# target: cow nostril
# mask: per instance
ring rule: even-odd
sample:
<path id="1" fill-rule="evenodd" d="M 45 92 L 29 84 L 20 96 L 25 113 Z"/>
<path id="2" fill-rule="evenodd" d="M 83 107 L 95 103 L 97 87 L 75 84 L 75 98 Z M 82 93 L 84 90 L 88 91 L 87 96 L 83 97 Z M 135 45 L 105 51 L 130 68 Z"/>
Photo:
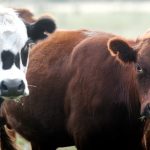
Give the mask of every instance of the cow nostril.
<path id="1" fill-rule="evenodd" d="M 10 80 L 8 79 L 1 82 L 1 95 L 4 96 L 11 97 L 16 96 L 23 95 L 25 89 L 25 85 L 23 81 L 24 80 L 17 80 L 19 79 Z"/>
<path id="2" fill-rule="evenodd" d="M 8 88 L 4 81 L 2 81 L 1 85 L 1 89 L 4 91 L 8 91 Z"/>
<path id="3" fill-rule="evenodd" d="M 146 104 L 146 105 L 143 109 L 141 115 L 147 118 L 150 118 L 150 103 Z"/>
<path id="4" fill-rule="evenodd" d="M 18 87 L 18 91 L 20 91 L 24 90 L 25 86 L 23 81 L 22 80 Z"/>
<path id="5" fill-rule="evenodd" d="M 150 104 L 147 104 L 147 109 L 149 109 L 150 111 Z"/>

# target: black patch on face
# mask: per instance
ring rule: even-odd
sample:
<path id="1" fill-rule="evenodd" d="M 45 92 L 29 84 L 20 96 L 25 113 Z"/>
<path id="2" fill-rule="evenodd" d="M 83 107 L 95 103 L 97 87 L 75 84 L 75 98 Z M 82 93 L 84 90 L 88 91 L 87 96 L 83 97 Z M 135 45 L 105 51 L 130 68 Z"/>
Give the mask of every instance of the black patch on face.
<path id="1" fill-rule="evenodd" d="M 22 63 L 25 67 L 27 64 L 28 54 L 29 46 L 30 42 L 31 44 L 31 40 L 28 40 L 23 48 L 22 47 L 21 53 L 21 57 Z"/>
<path id="2" fill-rule="evenodd" d="M 15 64 L 19 69 L 20 67 L 20 57 L 18 52 L 17 55 L 14 55 L 12 52 L 8 51 L 4 50 L 6 51 L 4 51 L 1 53 L 2 67 L 4 70 L 10 69 L 15 62 Z"/>
<path id="3" fill-rule="evenodd" d="M 4 51 L 1 53 L 2 67 L 4 70 L 9 69 L 11 68 L 14 62 L 14 57 L 15 57 L 13 53 L 9 51 Z"/>
<path id="4" fill-rule="evenodd" d="M 20 67 L 20 56 L 18 52 L 17 55 L 15 57 L 15 64 L 19 69 Z"/>

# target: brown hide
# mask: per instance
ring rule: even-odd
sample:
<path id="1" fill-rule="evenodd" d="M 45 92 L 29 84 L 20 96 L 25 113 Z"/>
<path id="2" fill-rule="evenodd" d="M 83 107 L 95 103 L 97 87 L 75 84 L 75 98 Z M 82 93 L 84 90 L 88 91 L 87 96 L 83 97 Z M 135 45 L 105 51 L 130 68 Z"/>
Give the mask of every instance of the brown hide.
<path id="1" fill-rule="evenodd" d="M 36 21 L 36 19 L 35 19 L 33 14 L 30 10 L 23 8 L 14 8 L 19 15 L 19 17 L 21 17 L 25 22 L 32 23 Z"/>
<path id="2" fill-rule="evenodd" d="M 49 140 L 45 142 L 45 132 L 43 137 L 42 135 L 43 129 L 44 128 L 46 132 L 46 136 L 47 136 L 47 132 L 49 128 L 50 123 L 49 121 L 49 117 L 58 116 L 58 118 L 52 120 L 55 122 L 59 121 L 63 124 L 59 123 L 56 128 L 54 124 L 53 128 L 60 130 L 58 134 L 62 132 L 62 138 L 61 135 L 56 136 L 58 143 L 58 145 L 63 146 L 65 146 L 66 140 L 68 146 L 68 134 L 64 126 L 64 115 L 62 105 L 64 105 L 62 100 L 61 100 L 64 94 L 63 91 L 64 93 L 65 88 L 60 87 L 62 89 L 63 89 L 62 93 L 58 91 L 60 93 L 59 94 L 55 94 L 57 91 L 54 87 L 49 86 L 47 87 L 47 85 L 51 85 L 51 81 L 52 83 L 54 79 L 58 82 L 54 85 L 55 87 L 56 88 L 60 86 L 56 84 L 60 84 L 60 77 L 61 73 L 56 71 L 60 70 L 58 71 L 64 72 L 64 68 L 60 69 L 59 66 L 63 63 L 67 64 L 66 59 L 72 51 L 73 47 L 86 37 L 81 31 L 71 31 L 66 33 L 66 31 L 61 31 L 63 32 L 57 32 L 48 39 L 38 44 L 41 48 L 38 52 L 36 48 L 32 50 L 30 55 L 30 59 L 33 59 L 33 63 L 29 63 L 29 65 L 31 69 L 29 69 L 27 75 L 27 79 L 34 79 L 33 81 L 31 80 L 29 82 L 30 93 L 33 93 L 32 97 L 27 97 L 27 98 L 23 103 L 23 107 L 21 102 L 16 104 L 12 102 L 8 103 L 10 104 L 8 109 L 11 113 L 11 115 L 17 115 L 22 123 L 26 122 L 28 125 L 30 131 L 25 130 L 27 129 L 23 130 L 19 127 L 17 130 L 20 133 L 18 129 L 21 130 L 21 135 L 25 137 L 29 140 L 35 139 L 35 142 L 40 141 L 40 146 L 43 142 L 45 143 L 49 143 Z M 40 103 L 41 99 L 45 101 L 49 100 L 49 95 L 51 92 L 55 95 L 59 97 L 58 98 L 53 97 L 51 103 L 52 101 L 53 105 L 47 103 L 43 103 L 43 108 L 39 108 Z M 34 117 L 34 121 L 29 121 L 30 119 L 32 120 L 32 116 L 36 116 L 37 115 L 44 115 L 46 120 L 43 120 L 44 122 L 41 122 L 38 126 L 38 118 Z M 8 120 L 10 120 L 10 122 L 14 123 L 14 125 L 19 121 L 13 122 L 14 118 L 8 115 Z M 49 73 L 49 70 L 48 72 L 50 65 L 51 67 L 56 60 L 56 67 L 52 68 L 52 69 Z M 52 129 L 48 135 L 47 139 L 51 137 L 51 133 L 54 130 Z M 31 105 L 34 105 L 36 109 L 35 111 L 32 111 L 32 107 Z M 72 138 L 71 140 L 69 136 L 69 144 L 72 145 Z M 46 87 L 46 91 L 42 88 L 44 92 L 41 91 L 41 87 Z M 16 106 L 18 111 L 16 113 L 12 108 L 16 108 Z M 55 111 L 58 106 L 58 110 L 55 115 L 54 109 Z M 23 112 L 22 113 L 22 108 L 26 109 L 27 108 L 28 109 Z M 45 150 L 47 146 L 46 144 L 45 148 L 42 144 L 42 148 Z M 43 98 L 41 98 L 40 93 L 42 92 L 43 96 Z M 41 142 L 39 138 L 40 137 L 40 135 L 43 140 Z M 45 125 L 45 121 L 49 122 L 46 126 Z M 36 78 L 33 74 L 31 73 L 36 73 Z M 43 75 L 46 80 L 44 81 L 41 80 L 43 80 Z M 49 80 L 50 75 L 52 78 L 52 80 Z M 46 56 L 50 56 L 50 60 L 48 57 L 46 59 Z M 38 76 L 38 75 L 42 77 L 40 80 Z M 54 131 L 53 135 L 58 133 Z M 41 59 L 37 58 L 42 55 Z M 53 147 L 54 141 L 52 145 L 50 144 L 51 147 Z M 49 41 L 51 44 L 50 48 L 49 46 Z M 28 103 L 28 102 L 31 103 L 30 107 Z M 45 111 L 49 113 L 45 113 L 42 111 Z M 33 140 L 32 145 L 34 145 L 34 141 Z M 5 110 L 7 110 L 7 107 L 6 105 Z M 10 123 L 12 127 L 13 128 L 14 128 L 12 124 Z M 66 47 L 63 50 L 62 47 Z M 40 68 L 43 71 L 39 71 Z M 37 99 L 38 97 L 39 101 L 38 103 Z M 53 136 L 53 138 L 55 142 L 54 135 Z M 39 148 L 35 147 L 36 150 Z M 37 81 L 40 81 L 38 84 Z M 57 101 L 54 100 L 57 98 Z M 43 48 L 43 44 L 45 45 Z M 51 110 L 51 112 L 47 111 Z M 24 112 L 28 111 L 28 113 Z M 26 121 L 23 119 L 27 119 Z M 56 75 L 57 72 L 58 75 Z M 30 100 L 33 99 L 33 101 Z M 66 78 L 68 81 L 67 77 Z M 35 97 L 34 99 L 32 98 Z M 5 112 L 8 113 L 10 112 Z M 63 115 L 62 117 L 60 116 Z M 37 128 L 34 127 L 36 126 Z M 62 126 L 64 127 L 59 127 Z"/>
<path id="3" fill-rule="evenodd" d="M 23 98 L 20 102 L 16 103 L 9 101 L 3 102 L 2 110 L 3 116 L 5 116 L 9 125 L 25 138 L 31 142 L 33 150 L 54 150 L 58 147 L 74 145 L 75 144 L 79 150 L 92 150 L 96 149 L 107 150 L 113 149 L 118 150 L 142 150 L 141 140 L 142 138 L 142 123 L 140 120 L 140 105 L 137 81 L 136 77 L 137 73 L 133 62 L 128 62 L 118 61 L 119 57 L 117 52 L 115 56 L 111 56 L 107 46 L 108 42 L 114 35 L 105 33 L 82 30 L 80 31 L 57 31 L 47 39 L 37 44 L 31 51 L 27 77 L 30 88 L 30 96 Z"/>

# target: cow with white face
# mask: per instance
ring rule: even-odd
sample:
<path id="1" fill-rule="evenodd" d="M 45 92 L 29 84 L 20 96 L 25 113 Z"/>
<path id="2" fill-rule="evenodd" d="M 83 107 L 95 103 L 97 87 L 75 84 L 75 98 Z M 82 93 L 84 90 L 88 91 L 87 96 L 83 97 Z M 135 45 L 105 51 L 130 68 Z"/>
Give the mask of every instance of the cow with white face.
<path id="1" fill-rule="evenodd" d="M 43 18 L 38 20 L 34 23 L 30 24 L 25 23 L 21 18 L 19 18 L 17 13 L 13 9 L 9 8 L 0 8 L 0 97 L 4 98 L 4 99 L 8 98 L 15 99 L 19 97 L 28 95 L 29 93 L 27 81 L 25 76 L 27 67 L 28 65 L 28 54 L 30 43 L 37 42 L 35 41 L 43 39 L 48 36 L 44 33 L 46 32 L 51 33 L 55 30 L 55 24 L 53 20 L 49 18 Z"/>

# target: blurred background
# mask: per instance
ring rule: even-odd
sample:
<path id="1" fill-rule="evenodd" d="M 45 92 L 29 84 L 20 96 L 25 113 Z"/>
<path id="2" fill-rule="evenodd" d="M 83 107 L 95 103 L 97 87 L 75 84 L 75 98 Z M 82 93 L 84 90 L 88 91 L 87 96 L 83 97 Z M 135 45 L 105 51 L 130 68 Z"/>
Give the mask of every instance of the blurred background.
<path id="1" fill-rule="evenodd" d="M 0 0 L 1 5 L 12 7 L 16 7 L 27 8 L 37 16 L 39 16 L 46 13 L 50 14 L 55 17 L 57 24 L 58 28 L 69 29 L 80 29 L 84 28 L 93 30 L 97 30 L 115 33 L 121 35 L 131 38 L 136 37 L 146 31 L 150 26 L 150 1 L 146 0 Z"/>
<path id="2" fill-rule="evenodd" d="M 33 14 L 37 17 L 43 14 L 50 14 L 55 18 L 58 29 L 85 29 L 96 30 L 114 33 L 114 34 L 118 34 L 127 38 L 135 38 L 142 34 L 150 28 L 150 1 L 146 0 L 0 0 L 0 4 L 8 7 L 25 8 L 29 9 Z M 21 150 L 30 150 L 30 145 L 26 142 L 18 135 L 17 142 L 20 147 L 22 147 Z M 75 150 L 75 147 L 64 148 L 63 150 Z"/>

